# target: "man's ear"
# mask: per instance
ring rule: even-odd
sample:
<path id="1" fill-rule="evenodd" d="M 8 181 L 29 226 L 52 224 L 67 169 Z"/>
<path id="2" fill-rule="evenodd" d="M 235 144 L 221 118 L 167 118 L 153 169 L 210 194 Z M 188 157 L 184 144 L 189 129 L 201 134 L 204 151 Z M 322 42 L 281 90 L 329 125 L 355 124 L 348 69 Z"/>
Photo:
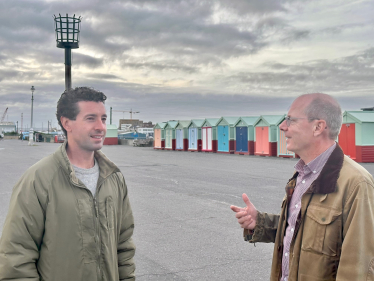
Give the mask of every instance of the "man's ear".
<path id="1" fill-rule="evenodd" d="M 60 118 L 61 123 L 63 127 L 67 132 L 71 132 L 71 122 L 74 121 L 69 119 L 69 118 L 62 116 Z"/>
<path id="2" fill-rule="evenodd" d="M 314 129 L 314 136 L 316 136 L 321 135 L 325 130 L 326 132 L 327 128 L 326 121 L 324 120 L 315 120 Z"/>

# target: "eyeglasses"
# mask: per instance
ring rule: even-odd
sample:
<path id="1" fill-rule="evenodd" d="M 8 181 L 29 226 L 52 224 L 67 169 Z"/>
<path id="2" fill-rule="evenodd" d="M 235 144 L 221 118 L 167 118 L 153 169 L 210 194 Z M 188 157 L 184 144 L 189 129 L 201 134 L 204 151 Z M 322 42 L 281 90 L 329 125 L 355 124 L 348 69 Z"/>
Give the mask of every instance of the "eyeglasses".
<path id="1" fill-rule="evenodd" d="M 292 121 L 295 121 L 299 119 L 309 119 L 309 121 L 316 120 L 321 120 L 318 118 L 308 118 L 298 117 L 294 117 L 286 116 L 285 119 L 287 127 L 289 127 L 290 126 Z"/>
<path id="2" fill-rule="evenodd" d="M 298 117 L 300 118 L 287 116 L 286 115 L 285 119 L 287 127 L 288 127 L 290 126 L 292 121 L 295 121 L 299 119 L 308 119 L 306 118 Z"/>

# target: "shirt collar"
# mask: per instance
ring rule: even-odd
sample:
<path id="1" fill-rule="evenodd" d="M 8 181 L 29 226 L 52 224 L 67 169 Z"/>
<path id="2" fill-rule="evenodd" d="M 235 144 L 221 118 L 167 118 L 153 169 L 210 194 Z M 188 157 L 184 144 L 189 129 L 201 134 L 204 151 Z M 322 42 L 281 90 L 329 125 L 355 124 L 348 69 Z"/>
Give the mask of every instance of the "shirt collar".
<path id="1" fill-rule="evenodd" d="M 331 154 L 334 150 L 336 146 L 336 142 L 334 142 L 334 144 L 314 159 L 310 162 L 307 164 L 301 159 L 298 161 L 294 167 L 295 169 L 300 175 L 305 176 L 311 173 L 320 173 L 323 167 L 326 163 Z"/>

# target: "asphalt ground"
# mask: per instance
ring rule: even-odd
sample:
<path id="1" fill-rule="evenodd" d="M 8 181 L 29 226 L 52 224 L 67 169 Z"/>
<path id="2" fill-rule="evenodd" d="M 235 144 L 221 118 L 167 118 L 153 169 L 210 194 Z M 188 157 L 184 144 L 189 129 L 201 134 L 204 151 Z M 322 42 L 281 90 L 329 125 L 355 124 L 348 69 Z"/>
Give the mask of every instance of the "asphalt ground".
<path id="1" fill-rule="evenodd" d="M 151 148 L 124 146 L 105 146 L 102 150 L 121 170 L 125 177 L 129 190 L 129 194 L 135 219 L 134 241 L 137 247 L 135 259 L 137 280 L 269 280 L 270 269 L 273 249 L 273 244 L 258 243 L 254 245 L 244 242 L 241 229 L 236 221 L 234 214 L 229 208 L 231 204 L 243 206 L 241 195 L 244 191 L 259 210 L 278 213 L 284 193 L 284 186 L 293 173 L 293 167 L 297 160 L 280 158 L 189 152 L 155 150 Z M 26 169 L 39 160 L 55 151 L 60 144 L 48 143 L 37 143 L 33 146 L 28 146 L 26 141 L 12 140 L 2 140 L 0 144 L 0 234 L 5 219 L 13 186 Z M 362 164 L 370 173 L 374 175 L 374 163 Z"/>

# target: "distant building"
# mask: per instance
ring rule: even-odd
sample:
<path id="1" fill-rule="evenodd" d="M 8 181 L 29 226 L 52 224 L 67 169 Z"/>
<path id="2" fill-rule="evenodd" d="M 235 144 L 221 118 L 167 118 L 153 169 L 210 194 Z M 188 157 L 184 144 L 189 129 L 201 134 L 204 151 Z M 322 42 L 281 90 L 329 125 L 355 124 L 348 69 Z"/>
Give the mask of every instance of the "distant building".
<path id="1" fill-rule="evenodd" d="M 138 133 L 147 134 L 145 135 L 149 136 L 153 137 L 154 135 L 154 129 L 152 128 L 138 128 L 140 127 L 136 128 L 136 130 Z"/>
<path id="2" fill-rule="evenodd" d="M 144 122 L 143 124 L 143 128 L 153 128 L 154 126 L 151 121 L 147 122 Z"/>
<path id="3" fill-rule="evenodd" d="M 143 128 L 153 128 L 154 125 L 153 125 L 151 121 L 147 122 L 143 122 L 142 120 L 136 119 L 120 119 L 119 122 L 119 128 L 117 129 L 123 130 L 124 127 L 128 127 L 128 125 L 131 125 L 132 128 L 140 127 Z"/>
<path id="4" fill-rule="evenodd" d="M 370 107 L 372 108 L 361 108 L 361 110 L 366 111 L 374 111 L 374 107 Z"/>
<path id="5" fill-rule="evenodd" d="M 2 133 L 16 132 L 17 129 L 15 123 L 13 122 L 4 122 L 0 123 L 0 133 L 4 132 Z"/>

